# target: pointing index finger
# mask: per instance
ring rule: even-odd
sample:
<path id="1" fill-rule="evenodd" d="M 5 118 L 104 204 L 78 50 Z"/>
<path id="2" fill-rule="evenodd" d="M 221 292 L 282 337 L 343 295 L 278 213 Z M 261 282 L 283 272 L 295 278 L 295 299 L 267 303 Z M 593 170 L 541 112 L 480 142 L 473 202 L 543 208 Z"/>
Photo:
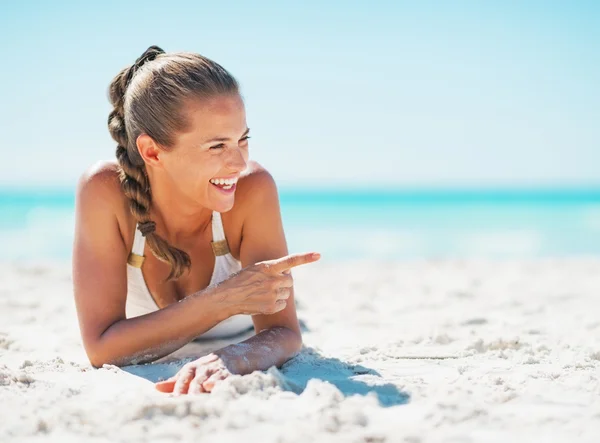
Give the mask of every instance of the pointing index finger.
<path id="1" fill-rule="evenodd" d="M 288 255 L 284 257 L 266 262 L 270 265 L 269 269 L 276 273 L 281 273 L 290 269 L 297 266 L 314 262 L 320 259 L 320 253 L 299 253 L 295 254 Z"/>

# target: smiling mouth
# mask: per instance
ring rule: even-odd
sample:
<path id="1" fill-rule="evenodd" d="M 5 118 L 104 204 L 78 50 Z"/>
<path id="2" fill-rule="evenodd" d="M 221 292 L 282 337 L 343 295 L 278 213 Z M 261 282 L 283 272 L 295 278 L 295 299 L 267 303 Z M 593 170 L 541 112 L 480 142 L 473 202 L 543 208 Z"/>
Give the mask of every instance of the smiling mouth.
<path id="1" fill-rule="evenodd" d="M 236 183 L 230 184 L 232 183 L 226 184 L 219 184 L 212 182 L 210 182 L 212 186 L 213 186 L 222 193 L 230 194 L 234 192 L 236 188 Z"/>
<path id="2" fill-rule="evenodd" d="M 227 190 L 233 188 L 231 187 L 235 187 L 235 184 L 217 184 L 212 182 L 210 183 L 217 187 L 221 189 Z"/>

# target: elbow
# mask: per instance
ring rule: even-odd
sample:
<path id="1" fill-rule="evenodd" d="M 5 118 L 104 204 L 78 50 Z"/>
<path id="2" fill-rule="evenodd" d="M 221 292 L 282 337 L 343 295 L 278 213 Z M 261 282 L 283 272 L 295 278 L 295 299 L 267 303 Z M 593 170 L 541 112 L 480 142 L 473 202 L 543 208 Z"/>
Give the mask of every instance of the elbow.
<path id="1" fill-rule="evenodd" d="M 102 367 L 104 364 L 108 364 L 107 360 L 101 356 L 95 353 L 87 352 L 88 359 L 90 363 L 93 367 L 97 369 Z"/>
<path id="2" fill-rule="evenodd" d="M 287 335 L 286 340 L 288 344 L 288 348 L 292 351 L 294 355 L 298 354 L 303 348 L 303 341 L 301 332 L 299 328 L 292 328 L 285 326 L 283 329 Z"/>
<path id="3" fill-rule="evenodd" d="M 83 343 L 86 354 L 91 365 L 95 368 L 100 368 L 106 364 L 122 366 L 124 362 L 123 356 L 119 353 L 117 345 L 114 340 L 111 340 L 107 337 L 105 335 L 109 328 L 105 328 L 103 332 L 95 331 L 94 333 L 82 334 Z"/>
<path id="4" fill-rule="evenodd" d="M 92 337 L 88 335 L 82 333 L 82 344 L 89 362 L 94 368 L 98 368 L 102 367 L 105 362 L 101 352 L 100 340 L 96 336 Z"/>
<path id="5" fill-rule="evenodd" d="M 303 348 L 303 344 L 302 335 L 300 334 L 298 334 L 298 336 L 295 350 L 295 354 L 296 354 L 300 353 Z"/>
<path id="6" fill-rule="evenodd" d="M 97 369 L 101 368 L 105 365 L 125 366 L 130 363 L 128 363 L 126 358 L 121 358 L 121 359 L 110 356 L 104 355 L 100 353 L 92 353 L 88 352 L 87 354 L 89 362 L 93 367 Z"/>
<path id="7" fill-rule="evenodd" d="M 303 346 L 303 340 L 302 335 L 300 331 L 296 331 L 298 332 L 295 332 L 296 339 L 296 343 L 299 351 Z"/>
<path id="8" fill-rule="evenodd" d="M 287 350 L 287 355 L 286 362 L 294 358 L 300 354 L 303 348 L 303 343 L 301 334 L 299 332 L 291 331 L 290 338 L 288 339 Z"/>
<path id="9" fill-rule="evenodd" d="M 131 365 L 149 363 L 161 357 L 155 353 L 141 352 L 130 354 L 124 354 L 124 353 L 106 346 L 105 344 L 96 343 L 93 345 L 88 345 L 86 348 L 86 354 L 91 365 L 96 369 L 101 368 L 105 365 L 112 365 L 120 367 Z"/>
<path id="10" fill-rule="evenodd" d="M 89 361 L 92 366 L 97 369 L 102 367 L 106 364 L 112 364 L 117 365 L 116 360 L 113 355 L 109 352 L 103 344 L 100 339 L 83 344 Z"/>
<path id="11" fill-rule="evenodd" d="M 301 332 L 299 330 L 297 331 L 290 329 L 290 338 L 289 340 L 291 349 L 293 353 L 293 355 L 296 355 L 301 352 L 301 351 L 303 347 L 303 341 Z"/>
<path id="12" fill-rule="evenodd" d="M 282 349 L 285 349 L 285 353 L 291 358 L 298 354 L 302 350 L 303 346 L 303 342 L 302 335 L 299 329 L 291 328 L 287 326 L 276 326 L 270 328 L 271 333 L 278 336 L 280 345 L 281 345 Z M 266 331 L 267 329 L 262 330 Z"/>
<path id="13" fill-rule="evenodd" d="M 96 369 L 98 369 L 102 368 L 104 364 L 107 364 L 104 360 L 96 358 L 89 357 L 90 364 Z"/>
<path id="14" fill-rule="evenodd" d="M 111 362 L 107 356 L 103 354 L 103 353 L 97 344 L 92 345 L 85 346 L 86 353 L 89 361 L 92 366 L 97 369 L 102 367 L 105 364 L 111 364 Z"/>

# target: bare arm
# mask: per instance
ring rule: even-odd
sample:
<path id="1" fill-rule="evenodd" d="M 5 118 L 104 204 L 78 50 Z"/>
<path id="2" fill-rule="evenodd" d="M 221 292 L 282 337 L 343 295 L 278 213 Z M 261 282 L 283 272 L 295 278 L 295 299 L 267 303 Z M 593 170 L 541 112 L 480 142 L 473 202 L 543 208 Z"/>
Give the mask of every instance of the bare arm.
<path id="1" fill-rule="evenodd" d="M 268 369 L 272 366 L 280 367 L 291 358 L 298 353 L 302 346 L 302 339 L 297 333 L 286 327 L 273 327 L 264 330 L 244 341 L 237 344 L 233 344 L 213 352 L 215 354 L 222 358 L 231 372 L 240 375 L 249 374 L 257 370 L 264 371 Z"/>
<path id="2" fill-rule="evenodd" d="M 107 363 L 119 365 L 135 364 L 152 361 L 173 352 L 230 316 L 229 307 L 224 304 L 218 294 L 219 288 L 208 288 L 164 309 L 138 317 L 129 319 L 124 318 L 127 287 L 126 262 L 128 252 L 120 231 L 117 215 L 122 202 L 114 173 L 107 166 L 103 169 L 81 179 L 77 191 L 75 236 L 73 258 L 74 295 L 84 347 L 93 366 L 99 367 Z"/>
<path id="3" fill-rule="evenodd" d="M 228 317 L 222 315 L 225 309 L 220 309 L 215 296 L 217 289 L 208 289 L 187 297 L 179 302 L 154 312 L 134 318 L 119 320 L 108 327 L 93 344 L 88 352 L 92 364 L 97 367 L 107 363 L 121 366 L 150 362 L 167 355 L 180 348 Z"/>
<path id="4" fill-rule="evenodd" d="M 177 374 L 167 380 L 158 382 L 155 387 L 162 392 L 172 392 L 176 394 L 211 392 L 216 383 L 232 374 L 247 374 L 257 370 L 266 370 L 272 366 L 280 367 L 302 349 L 302 337 L 295 309 L 293 289 L 290 272 L 291 268 L 302 264 L 311 263 L 319 259 L 320 254 L 288 254 L 282 223 L 276 186 L 271 176 L 264 169 L 244 180 L 244 186 L 238 186 L 236 198 L 243 201 L 248 209 L 244 218 L 240 256 L 243 267 L 256 268 L 268 264 L 267 274 L 278 276 L 282 281 L 287 280 L 285 287 L 288 291 L 283 307 L 270 311 L 264 310 L 253 316 L 256 335 L 242 342 L 222 348 L 185 365 Z M 250 194 L 241 195 L 243 191 Z M 258 294 L 252 294 L 253 299 Z"/>
<path id="5" fill-rule="evenodd" d="M 231 345 L 215 352 L 238 374 L 246 374 L 258 370 L 265 370 L 274 365 L 279 367 L 299 352 L 302 346 L 302 338 L 295 308 L 293 286 L 285 309 L 273 314 L 266 315 L 262 314 L 253 316 L 256 335 L 238 344 Z M 278 194 L 275 182 L 270 174 L 259 166 L 259 170 L 246 179 L 245 188 L 249 195 L 244 200 L 247 206 L 247 214 L 244 220 L 240 256 L 243 267 L 260 262 L 279 258 L 289 255 L 282 222 Z"/>

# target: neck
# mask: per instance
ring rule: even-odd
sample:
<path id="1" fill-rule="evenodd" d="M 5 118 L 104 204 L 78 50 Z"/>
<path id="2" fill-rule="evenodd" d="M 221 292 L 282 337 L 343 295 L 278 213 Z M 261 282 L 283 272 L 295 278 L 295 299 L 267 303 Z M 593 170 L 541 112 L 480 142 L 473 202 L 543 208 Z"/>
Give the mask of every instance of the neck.
<path id="1" fill-rule="evenodd" d="M 151 219 L 157 223 L 157 231 L 168 241 L 176 243 L 191 237 L 196 237 L 210 229 L 211 225 L 213 211 L 209 208 L 199 205 L 198 203 L 179 193 L 166 183 L 157 184 L 150 180 L 150 185 L 152 192 Z"/>

